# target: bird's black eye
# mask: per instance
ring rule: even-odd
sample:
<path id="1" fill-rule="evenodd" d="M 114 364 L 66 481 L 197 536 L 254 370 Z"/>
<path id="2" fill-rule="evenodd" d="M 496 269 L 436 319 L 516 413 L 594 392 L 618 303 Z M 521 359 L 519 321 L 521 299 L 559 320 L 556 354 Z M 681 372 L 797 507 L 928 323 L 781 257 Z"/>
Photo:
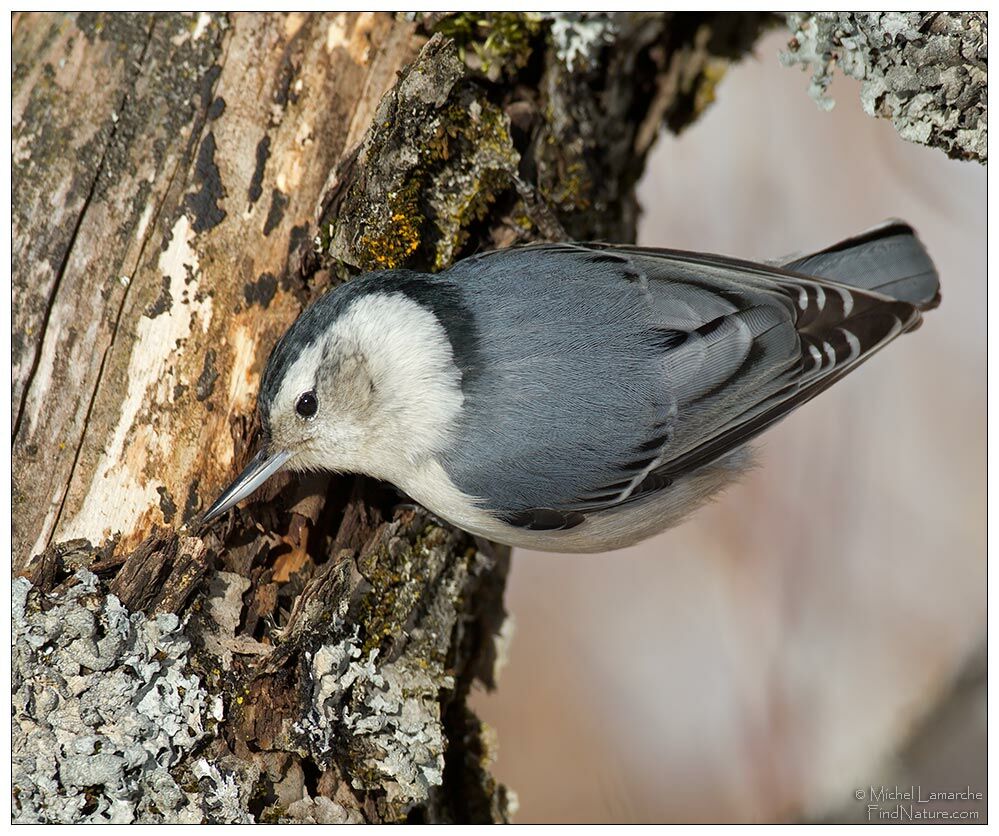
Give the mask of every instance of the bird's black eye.
<path id="1" fill-rule="evenodd" d="M 316 413 L 318 409 L 318 401 L 314 391 L 309 391 L 302 394 L 298 399 L 296 406 L 296 410 L 300 416 L 307 418 L 313 417 Z"/>

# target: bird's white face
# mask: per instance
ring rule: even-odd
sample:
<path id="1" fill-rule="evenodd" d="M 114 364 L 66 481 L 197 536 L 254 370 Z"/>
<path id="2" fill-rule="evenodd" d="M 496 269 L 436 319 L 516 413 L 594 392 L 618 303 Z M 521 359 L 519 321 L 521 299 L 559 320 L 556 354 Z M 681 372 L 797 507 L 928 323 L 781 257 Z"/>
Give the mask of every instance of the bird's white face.
<path id="1" fill-rule="evenodd" d="M 462 406 L 461 374 L 453 362 L 452 348 L 440 323 L 432 313 L 402 293 L 372 293 L 357 298 L 344 313 L 296 350 L 294 358 L 279 370 L 280 378 L 262 394 L 259 406 L 264 417 L 267 444 L 205 514 L 205 521 L 217 516 L 247 496 L 278 470 L 354 472 L 403 485 L 445 444 Z"/>
<path id="2" fill-rule="evenodd" d="M 440 449 L 462 404 L 460 374 L 453 362 L 451 348 L 442 327 L 432 313 L 400 293 L 378 294 L 359 297 L 320 340 L 304 349 L 286 373 L 268 410 L 271 447 L 291 453 L 287 465 L 290 469 L 358 472 L 389 480 L 400 478 L 400 471 Z"/>

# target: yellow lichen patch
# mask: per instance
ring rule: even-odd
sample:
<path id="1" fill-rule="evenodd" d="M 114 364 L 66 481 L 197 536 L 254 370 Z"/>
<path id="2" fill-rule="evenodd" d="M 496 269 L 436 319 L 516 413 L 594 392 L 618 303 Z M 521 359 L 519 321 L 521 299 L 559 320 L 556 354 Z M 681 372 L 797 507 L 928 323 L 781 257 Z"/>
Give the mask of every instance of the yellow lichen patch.
<path id="1" fill-rule="evenodd" d="M 498 195 L 513 188 L 520 157 L 513 146 L 507 114 L 483 95 L 478 87 L 460 82 L 464 73 L 451 44 L 409 69 L 400 83 L 399 98 L 383 101 L 363 148 L 369 174 L 351 188 L 336 220 L 321 235 L 321 248 L 335 260 L 369 271 L 415 265 L 442 269 L 453 262 L 474 223 L 482 218 Z M 444 104 L 434 104 L 424 87 L 427 82 L 413 79 L 423 74 L 445 88 Z"/>
<path id="2" fill-rule="evenodd" d="M 418 249 L 421 241 L 421 227 L 423 219 L 418 206 L 417 196 L 420 190 L 420 182 L 414 178 L 403 190 L 387 193 L 387 206 L 375 207 L 373 213 L 374 217 L 366 224 L 366 232 L 357 243 L 362 262 L 360 266 L 366 269 L 391 269 L 399 266 Z M 380 220 L 379 215 L 383 215 L 386 220 Z"/>
<path id="3" fill-rule="evenodd" d="M 588 195 L 592 192 L 592 184 L 586 164 L 580 159 L 575 159 L 565 165 L 555 187 L 550 191 L 546 192 L 546 197 L 553 203 L 565 210 L 586 210 L 591 206 L 591 202 Z"/>
<path id="4" fill-rule="evenodd" d="M 470 102 L 461 100 L 445 112 L 441 129 L 430 147 L 446 165 L 442 166 L 428 195 L 428 204 L 433 211 L 439 236 L 434 255 L 434 269 L 442 269 L 450 264 L 467 237 L 467 230 L 472 223 L 483 218 L 498 194 L 508 187 L 519 162 L 519 156 L 513 147 L 508 119 L 502 111 L 487 101 L 472 98 Z"/>

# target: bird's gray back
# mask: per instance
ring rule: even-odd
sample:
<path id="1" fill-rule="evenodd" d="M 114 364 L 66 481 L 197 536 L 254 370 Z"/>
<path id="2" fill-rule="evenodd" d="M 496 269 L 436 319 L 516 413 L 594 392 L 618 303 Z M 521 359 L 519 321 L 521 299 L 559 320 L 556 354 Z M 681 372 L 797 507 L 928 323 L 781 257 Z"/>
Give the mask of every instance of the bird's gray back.
<path id="1" fill-rule="evenodd" d="M 684 278 L 683 265 L 643 264 L 640 258 L 568 245 L 507 251 L 461 262 L 440 278 L 457 286 L 474 328 L 477 357 L 489 374 L 466 375 L 464 413 L 453 443 L 440 460 L 458 488 L 504 511 L 602 503 L 626 488 L 630 479 L 650 466 L 664 444 L 683 444 L 683 422 L 678 422 L 678 411 L 688 411 L 701 395 L 708 397 L 702 407 L 710 413 L 712 384 L 727 379 L 752 338 L 719 340 L 715 351 L 698 354 L 698 368 L 670 369 L 670 356 L 692 358 L 671 350 L 699 327 L 744 308 L 758 307 L 760 320 L 786 321 L 784 358 L 794 354 L 796 342 L 784 302 L 764 289 L 743 288 L 739 300 Z"/>

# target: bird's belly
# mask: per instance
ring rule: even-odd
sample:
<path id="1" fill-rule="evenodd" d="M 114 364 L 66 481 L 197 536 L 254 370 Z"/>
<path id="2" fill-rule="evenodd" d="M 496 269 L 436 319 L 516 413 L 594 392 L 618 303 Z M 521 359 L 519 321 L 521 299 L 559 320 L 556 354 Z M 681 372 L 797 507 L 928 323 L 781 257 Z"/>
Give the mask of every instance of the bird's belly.
<path id="1" fill-rule="evenodd" d="M 456 487 L 439 464 L 433 462 L 408 478 L 397 481 L 398 486 L 414 499 L 435 514 L 462 529 L 496 542 L 531 550 L 567 553 L 597 553 L 627 547 L 674 526 L 732 482 L 748 467 L 750 456 L 747 448 L 740 448 L 716 463 L 678 479 L 670 486 L 637 500 L 587 515 L 583 522 L 571 528 L 552 530 L 534 530 L 513 526 L 496 518 Z"/>

